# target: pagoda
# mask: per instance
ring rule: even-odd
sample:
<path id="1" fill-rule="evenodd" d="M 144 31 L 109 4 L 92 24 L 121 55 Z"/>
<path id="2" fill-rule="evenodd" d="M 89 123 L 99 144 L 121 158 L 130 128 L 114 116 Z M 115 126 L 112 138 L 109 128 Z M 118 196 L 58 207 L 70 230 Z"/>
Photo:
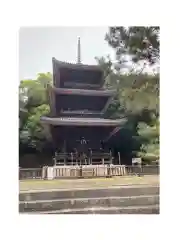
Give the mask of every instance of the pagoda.
<path id="1" fill-rule="evenodd" d="M 127 120 L 123 119 L 114 120 L 103 117 L 112 99 L 117 91 L 103 88 L 104 80 L 104 75 L 102 69 L 97 65 L 85 65 L 81 63 L 80 44 L 80 38 L 78 38 L 78 52 L 77 63 L 72 63 L 62 62 L 52 57 L 53 73 L 53 86 L 48 86 L 48 90 L 50 109 L 50 114 L 47 116 L 41 116 L 41 122 L 47 131 L 47 135 L 53 143 L 55 154 L 54 161 L 54 165 L 67 165 L 102 164 L 114 163 L 112 161 L 113 157 L 107 143 L 113 135 L 119 131 L 122 125 Z"/>

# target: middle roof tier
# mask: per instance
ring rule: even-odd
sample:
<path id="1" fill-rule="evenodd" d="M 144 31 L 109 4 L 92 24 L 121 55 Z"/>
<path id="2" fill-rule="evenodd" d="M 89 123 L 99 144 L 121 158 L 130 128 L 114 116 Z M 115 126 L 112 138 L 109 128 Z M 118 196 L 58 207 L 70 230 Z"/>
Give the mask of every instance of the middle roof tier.
<path id="1" fill-rule="evenodd" d="M 83 113 L 88 114 L 92 112 L 93 113 L 97 113 L 101 114 L 105 112 L 115 94 L 116 94 L 116 90 L 107 90 L 103 89 L 99 90 L 93 90 L 75 89 L 71 89 L 57 88 L 53 87 L 50 89 L 51 93 L 51 109 L 56 109 L 56 113 L 55 114 L 56 116 L 60 115 L 65 112 L 69 114 L 72 112 L 72 114 L 75 112 Z"/>

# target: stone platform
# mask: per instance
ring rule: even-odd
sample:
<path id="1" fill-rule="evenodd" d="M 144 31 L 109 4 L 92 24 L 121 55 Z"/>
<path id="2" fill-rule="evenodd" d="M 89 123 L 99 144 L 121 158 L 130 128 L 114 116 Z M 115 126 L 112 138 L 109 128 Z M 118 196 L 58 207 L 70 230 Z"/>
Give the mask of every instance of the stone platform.
<path id="1" fill-rule="evenodd" d="M 64 189 L 57 189 L 22 191 L 19 195 L 19 211 L 22 213 L 55 214 L 90 214 L 94 213 L 109 214 L 159 214 L 159 188 L 158 184 L 151 185 L 143 184 L 141 185 L 128 185 L 100 187 L 84 188 L 72 189 L 68 188 Z"/>

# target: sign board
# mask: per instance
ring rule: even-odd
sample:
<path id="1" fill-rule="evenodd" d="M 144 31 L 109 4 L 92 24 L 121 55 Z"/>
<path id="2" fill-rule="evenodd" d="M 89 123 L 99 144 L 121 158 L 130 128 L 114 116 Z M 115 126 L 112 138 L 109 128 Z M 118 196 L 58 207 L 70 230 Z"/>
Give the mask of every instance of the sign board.
<path id="1" fill-rule="evenodd" d="M 142 159 L 140 158 L 132 158 L 132 165 L 141 165 L 142 161 Z"/>

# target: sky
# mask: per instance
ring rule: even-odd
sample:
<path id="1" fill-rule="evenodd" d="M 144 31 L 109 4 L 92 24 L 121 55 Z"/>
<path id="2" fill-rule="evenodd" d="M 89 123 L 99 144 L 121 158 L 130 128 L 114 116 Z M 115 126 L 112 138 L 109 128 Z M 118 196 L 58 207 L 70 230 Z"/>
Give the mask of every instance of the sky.
<path id="1" fill-rule="evenodd" d="M 77 56 L 77 40 L 79 36 L 81 39 L 81 57 L 82 63 L 87 64 L 96 64 L 95 56 L 99 57 L 103 56 L 110 55 L 112 59 L 115 59 L 115 54 L 112 48 L 109 47 L 107 43 L 104 39 L 106 34 L 108 30 L 108 27 L 31 27 L 21 28 L 19 32 L 19 76 L 20 80 L 24 79 L 28 79 L 35 78 L 38 73 L 52 72 L 52 56 L 61 61 L 76 62 Z"/>

